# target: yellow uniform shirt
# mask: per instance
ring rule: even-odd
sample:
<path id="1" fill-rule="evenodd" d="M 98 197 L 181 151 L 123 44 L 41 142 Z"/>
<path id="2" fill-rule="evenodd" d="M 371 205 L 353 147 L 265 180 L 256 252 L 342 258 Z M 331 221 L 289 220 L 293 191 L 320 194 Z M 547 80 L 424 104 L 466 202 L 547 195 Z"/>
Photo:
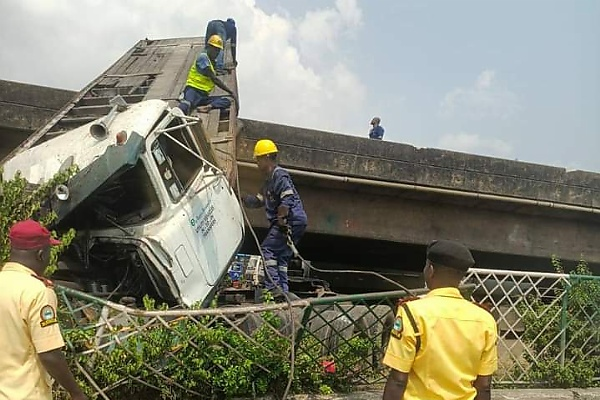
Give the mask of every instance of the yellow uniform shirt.
<path id="1" fill-rule="evenodd" d="M 0 359 L 0 400 L 51 400 L 51 379 L 36 354 L 63 347 L 64 343 L 56 317 L 57 300 L 55 292 L 42 281 L 33 271 L 18 263 L 8 262 L 0 270 L 0 343 L 2 343 L 3 355 Z"/>
<path id="2" fill-rule="evenodd" d="M 476 389 L 471 385 L 478 375 L 491 375 L 497 370 L 497 327 L 494 319 L 490 313 L 478 306 L 464 299 L 456 288 L 441 288 L 430 291 L 424 298 L 406 303 L 415 321 L 419 333 L 415 334 L 405 310 L 399 306 L 397 317 L 383 362 L 388 366 L 401 372 L 409 373 L 407 385 L 403 399 L 408 400 L 418 399 L 437 400 L 467 400 L 476 398 Z M 421 349 L 415 355 L 417 334 L 421 338 Z"/>

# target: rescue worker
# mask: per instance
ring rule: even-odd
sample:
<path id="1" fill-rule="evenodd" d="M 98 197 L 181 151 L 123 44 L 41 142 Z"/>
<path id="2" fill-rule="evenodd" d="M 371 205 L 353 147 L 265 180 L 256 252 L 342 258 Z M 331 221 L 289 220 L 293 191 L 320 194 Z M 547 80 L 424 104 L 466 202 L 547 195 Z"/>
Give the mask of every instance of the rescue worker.
<path id="1" fill-rule="evenodd" d="M 185 87 L 183 93 L 183 98 L 178 106 L 186 115 L 199 106 L 202 106 L 201 111 L 207 112 L 213 109 L 224 109 L 230 107 L 231 103 L 226 97 L 220 96 L 209 96 L 216 85 L 231 95 L 236 103 L 237 109 L 239 112 L 239 102 L 235 93 L 224 84 L 215 74 L 214 64 L 215 60 L 223 46 L 223 42 L 219 36 L 214 35 L 209 38 L 204 52 L 200 53 L 196 61 L 192 66 L 189 71 Z"/>
<path id="2" fill-rule="evenodd" d="M 225 21 L 219 20 L 212 20 L 207 25 L 205 36 L 205 39 L 208 43 L 208 38 L 214 35 L 219 35 L 224 45 L 229 39 L 230 43 L 233 65 L 233 66 L 237 67 L 236 49 L 237 39 L 237 30 L 234 19 L 229 18 Z M 222 49 L 219 54 L 216 60 L 216 66 L 217 72 L 222 72 L 224 69 L 224 49 Z"/>
<path id="3" fill-rule="evenodd" d="M 255 208 L 265 207 L 266 215 L 270 225 L 267 235 L 260 246 L 265 262 L 265 269 L 270 278 L 265 276 L 265 288 L 277 294 L 276 287 L 285 293 L 289 292 L 287 266 L 293 255 L 293 251 L 287 243 L 289 233 L 294 245 L 298 244 L 306 229 L 307 223 L 307 216 L 304 210 L 302 202 L 289 174 L 286 170 L 278 166 L 277 161 L 278 150 L 273 140 L 263 139 L 257 142 L 254 148 L 254 155 L 259 169 L 266 179 L 260 194 L 244 196 L 243 202 L 246 207 Z"/>
<path id="4" fill-rule="evenodd" d="M 466 271 L 475 263 L 470 251 L 463 245 L 453 241 L 439 240 L 431 243 L 427 250 L 427 260 L 423 271 L 426 284 L 431 291 L 421 299 L 400 303 L 383 363 L 391 368 L 383 394 L 383 400 L 446 399 L 490 399 L 491 378 L 497 367 L 497 327 L 493 316 L 486 310 L 463 298 L 457 288 Z"/>
<path id="5" fill-rule="evenodd" d="M 3 345 L 4 354 L 0 359 L 0 400 L 52 400 L 50 376 L 66 389 L 73 400 L 82 400 L 86 397 L 74 379 L 61 348 L 65 345 L 57 320 L 57 299 L 50 281 L 41 276 L 48 264 L 50 255 L 50 247 L 61 243 L 52 238 L 49 231 L 34 220 L 26 220 L 15 224 L 10 228 L 9 237 L 11 247 L 9 261 L 4 264 L 0 270 L 0 341 Z"/>
<path id="6" fill-rule="evenodd" d="M 378 140 L 382 140 L 384 135 L 384 128 L 380 125 L 381 121 L 380 117 L 375 117 L 371 120 L 370 125 L 371 123 L 372 127 L 369 132 L 369 138 Z"/>

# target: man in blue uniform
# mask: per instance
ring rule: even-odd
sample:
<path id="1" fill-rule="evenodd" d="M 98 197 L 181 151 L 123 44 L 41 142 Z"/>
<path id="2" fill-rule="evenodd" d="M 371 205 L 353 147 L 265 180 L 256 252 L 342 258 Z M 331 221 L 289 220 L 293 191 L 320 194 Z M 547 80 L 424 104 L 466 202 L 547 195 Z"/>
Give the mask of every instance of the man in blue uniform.
<path id="1" fill-rule="evenodd" d="M 237 30 L 234 19 L 229 18 L 225 21 L 219 20 L 212 20 L 207 25 L 205 36 L 206 42 L 212 35 L 219 35 L 224 45 L 228 39 L 231 45 L 232 60 L 234 67 L 237 66 L 236 50 L 237 38 Z M 224 49 L 222 49 L 217 57 L 216 64 L 217 71 L 220 72 L 224 70 Z"/>
<path id="2" fill-rule="evenodd" d="M 257 142 L 254 149 L 254 155 L 259 169 L 267 178 L 260 194 L 244 196 L 243 202 L 246 207 L 255 208 L 265 207 L 266 215 L 270 225 L 266 238 L 262 241 L 261 248 L 265 262 L 265 268 L 268 275 L 265 279 L 265 289 L 272 291 L 277 287 L 285 293 L 289 292 L 288 279 L 288 263 L 293 255 L 293 250 L 287 245 L 288 231 L 291 236 L 293 243 L 297 245 L 305 231 L 307 224 L 307 218 L 302 202 L 289 174 L 286 170 L 277 165 L 277 159 L 278 149 L 273 141 L 266 139 L 262 139 Z"/>
<path id="3" fill-rule="evenodd" d="M 378 140 L 382 140 L 384 135 L 384 128 L 380 125 L 381 121 L 380 117 L 375 117 L 371 120 L 370 124 L 374 127 L 369 131 L 369 138 Z"/>
<path id="4" fill-rule="evenodd" d="M 222 82 L 215 74 L 214 64 L 215 60 L 223 46 L 223 42 L 219 36 L 214 35 L 209 38 L 205 51 L 199 54 L 196 61 L 190 68 L 183 94 L 183 98 L 178 106 L 185 114 L 189 114 L 195 108 L 202 106 L 201 111 L 207 112 L 213 109 L 224 109 L 230 107 L 231 103 L 228 98 L 221 96 L 209 96 L 216 85 L 232 96 L 237 106 L 236 111 L 239 111 L 239 102 L 235 93 Z"/>

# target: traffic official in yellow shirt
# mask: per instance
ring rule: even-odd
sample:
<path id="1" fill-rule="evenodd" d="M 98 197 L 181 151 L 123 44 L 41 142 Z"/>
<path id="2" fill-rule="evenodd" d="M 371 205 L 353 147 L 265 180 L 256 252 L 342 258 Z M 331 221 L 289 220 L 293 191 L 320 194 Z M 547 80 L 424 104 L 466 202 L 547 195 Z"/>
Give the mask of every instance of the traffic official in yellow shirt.
<path id="1" fill-rule="evenodd" d="M 16 223 L 11 229 L 9 235 L 11 245 L 10 260 L 0 268 L 0 341 L 3 345 L 3 355 L 0 359 L 0 400 L 51 400 L 52 377 L 68 391 L 74 400 L 82 400 L 86 399 L 70 371 L 61 349 L 64 345 L 57 318 L 57 298 L 50 281 L 42 277 L 43 272 L 48 264 L 51 246 L 61 243 L 52 238 L 49 231 L 34 220 L 27 220 Z"/>
<path id="2" fill-rule="evenodd" d="M 475 264 L 470 251 L 464 246 L 456 242 L 441 240 L 430 244 L 427 250 L 427 260 L 423 271 L 427 287 L 432 290 L 423 298 L 403 303 L 399 307 L 383 363 L 392 368 L 383 393 L 383 400 L 414 400 L 418 399 L 437 400 L 490 400 L 491 377 L 497 368 L 497 327 L 494 319 L 488 311 L 463 298 L 457 288 L 465 272 Z"/>

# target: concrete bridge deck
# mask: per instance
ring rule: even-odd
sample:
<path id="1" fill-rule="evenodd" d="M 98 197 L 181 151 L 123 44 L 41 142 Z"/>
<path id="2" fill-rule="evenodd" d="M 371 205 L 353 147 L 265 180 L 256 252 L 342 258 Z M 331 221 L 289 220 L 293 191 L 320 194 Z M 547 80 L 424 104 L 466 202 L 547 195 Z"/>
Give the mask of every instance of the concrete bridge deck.
<path id="1" fill-rule="evenodd" d="M 600 174 L 582 171 L 567 171 L 562 168 L 430 148 L 420 148 L 400 143 L 370 140 L 358 137 L 248 120 L 244 120 L 241 138 L 238 148 L 238 160 L 252 161 L 251 152 L 254 141 L 262 137 L 273 138 L 282 148 L 282 161 L 293 168 L 349 177 L 400 183 L 422 187 L 448 188 L 448 192 L 430 190 L 432 196 L 448 194 L 457 195 L 463 191 L 466 203 L 477 203 L 485 200 L 511 202 L 510 198 L 514 199 L 512 208 L 529 205 L 585 213 L 600 214 Z M 468 196 L 467 192 L 478 193 L 478 196 Z M 407 186 L 405 190 L 419 190 Z"/>
<path id="2" fill-rule="evenodd" d="M 55 115 L 57 111 L 70 101 L 76 92 L 10 81 L 0 80 L 0 159 L 2 159 L 35 131 L 42 126 Z"/>
<path id="3" fill-rule="evenodd" d="M 261 178 L 252 164 L 252 146 L 258 138 L 268 137 L 276 141 L 281 151 L 281 164 L 291 171 L 309 214 L 310 221 L 309 232 L 323 236 L 354 238 L 353 245 L 345 248 L 363 263 L 371 262 L 380 265 L 395 252 L 408 263 L 422 265 L 411 253 L 410 246 L 418 252 L 433 238 L 449 238 L 462 241 L 479 253 L 482 266 L 509 268 L 508 262 L 515 268 L 552 268 L 548 260 L 553 253 L 567 260 L 585 259 L 593 263 L 600 263 L 600 174 L 579 171 L 569 172 L 559 168 L 434 149 L 419 149 L 405 144 L 375 141 L 363 138 L 253 121 L 243 120 L 237 150 L 241 189 L 250 192 L 260 184 Z M 264 218 L 260 212 L 250 212 L 252 225 L 264 227 Z M 362 244 L 367 239 L 379 241 L 375 243 Z M 399 251 L 399 243 L 409 246 Z M 317 245 L 312 253 L 318 253 Z"/>

